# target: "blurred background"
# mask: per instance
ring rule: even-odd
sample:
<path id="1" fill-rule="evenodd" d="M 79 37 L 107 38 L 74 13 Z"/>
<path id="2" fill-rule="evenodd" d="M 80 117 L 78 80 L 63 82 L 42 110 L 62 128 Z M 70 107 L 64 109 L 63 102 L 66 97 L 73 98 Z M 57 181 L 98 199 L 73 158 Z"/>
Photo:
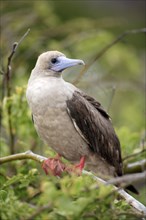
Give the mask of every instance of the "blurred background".
<path id="1" fill-rule="evenodd" d="M 16 53 L 13 63 L 13 83 L 18 86 L 26 85 L 31 71 L 35 64 L 37 58 L 40 53 L 50 50 L 58 50 L 70 57 L 83 59 L 87 64 L 107 45 L 124 32 L 128 30 L 141 28 L 145 27 L 145 1 L 141 0 L 135 1 L 83 1 L 1 1 L 1 26 L 2 30 L 1 35 L 1 68 L 6 67 L 7 58 L 14 42 L 19 40 L 29 27 L 30 29 L 29 34 L 21 44 Z M 64 73 L 64 78 L 70 82 L 79 81 L 76 85 L 100 101 L 104 107 L 108 110 L 116 127 L 126 126 L 134 131 L 141 131 L 144 126 L 144 88 L 145 56 L 145 33 L 139 33 L 137 34 L 130 34 L 124 38 L 110 49 L 88 69 L 88 71 L 78 81 L 78 76 L 80 71 L 79 67 L 68 70 Z"/>
<path id="2" fill-rule="evenodd" d="M 67 56 L 71 58 L 76 58 L 84 60 L 87 65 L 96 60 L 80 78 L 82 67 L 74 67 L 65 71 L 63 74 L 64 79 L 74 84 L 99 101 L 110 114 L 115 128 L 121 142 L 123 158 L 136 153 L 136 156 L 124 161 L 124 165 L 137 161 L 143 161 L 146 155 L 144 151 L 145 141 L 145 58 L 146 42 L 145 33 L 128 34 L 115 44 L 98 59 L 95 59 L 106 46 L 110 44 L 122 34 L 128 31 L 139 29 L 146 27 L 146 1 L 142 0 L 117 0 L 113 1 L 71 0 L 40 1 L 34 0 L 30 1 L 26 0 L 16 1 L 2 0 L 0 3 L 1 24 L 0 59 L 0 72 L 5 74 L 7 70 L 7 60 L 12 50 L 13 43 L 20 40 L 26 31 L 31 28 L 28 34 L 19 45 L 13 58 L 11 63 L 12 71 L 10 83 L 11 88 L 11 92 L 10 96 L 5 95 L 1 103 L 2 107 L 1 141 L 2 145 L 1 153 L 3 156 L 24 151 L 30 149 L 46 156 L 53 154 L 40 140 L 35 131 L 31 118 L 31 114 L 26 101 L 25 94 L 28 79 L 38 57 L 42 52 L 52 50 L 58 50 L 62 52 Z M 7 164 L 1 169 L 2 177 L 7 173 L 8 176 L 19 173 L 27 174 L 32 167 L 36 168 L 36 162 L 27 160 L 27 162 L 17 161 L 11 167 Z M 141 193 L 140 197 L 136 197 L 142 202 L 145 203 L 144 193 Z M 42 179 L 46 177 L 39 176 L 38 184 L 44 184 Z M 23 200 L 29 193 L 26 187 L 26 192 L 21 195 Z M 3 77 L 1 73 L 1 88 L 3 89 Z M 12 129 L 10 129 L 9 123 L 11 120 Z M 144 165 L 141 165 L 141 170 L 145 169 Z M 8 209 L 4 203 L 6 214 Z M 10 106 L 11 114 L 7 111 Z M 139 182 L 139 188 L 142 188 Z M 45 181 L 48 181 L 47 177 Z"/>
<path id="3" fill-rule="evenodd" d="M 144 28 L 146 23 L 145 16 L 145 1 L 74 1 L 54 1 L 1 1 L 1 48 L 0 52 L 1 60 L 1 71 L 6 73 L 8 55 L 11 53 L 13 43 L 19 40 L 30 27 L 30 31 L 18 47 L 12 61 L 12 75 L 11 79 L 12 95 L 11 99 L 12 103 L 12 117 L 14 129 L 14 133 L 16 133 L 15 144 L 22 142 L 26 146 L 30 145 L 30 139 L 34 140 L 37 136 L 35 131 L 31 122 L 31 115 L 26 102 L 25 91 L 28 79 L 38 57 L 42 52 L 50 50 L 59 50 L 69 57 L 83 59 L 87 65 L 94 60 L 103 49 L 119 36 L 127 31 Z M 145 84 L 145 54 L 146 44 L 145 33 L 137 33 L 127 35 L 114 45 L 90 66 L 86 72 L 80 78 L 81 67 L 75 67 L 67 70 L 63 73 L 63 77 L 68 81 L 72 83 L 97 99 L 111 115 L 114 126 L 117 130 L 123 149 L 123 154 L 128 154 L 130 148 L 135 152 L 139 150 L 144 141 L 145 117 L 145 96 L 144 92 Z M 8 125 L 6 121 L 7 115 L 4 115 L 4 136 L 9 139 L 7 132 Z"/>
<path id="4" fill-rule="evenodd" d="M 52 50 L 59 50 L 69 57 L 83 59 L 87 65 L 108 45 L 119 36 L 127 31 L 144 28 L 146 23 L 145 16 L 145 1 L 76 1 L 59 1 L 1 1 L 1 48 L 0 52 L 1 60 L 1 72 L 5 72 L 7 67 L 7 59 L 12 50 L 12 46 L 15 41 L 18 41 L 30 27 L 30 31 L 26 37 L 21 43 L 18 48 L 12 62 L 12 71 L 11 86 L 14 99 L 12 108 L 14 130 L 17 135 L 16 141 L 22 140 L 25 136 L 27 137 L 25 141 L 29 143 L 28 134 L 34 129 L 30 119 L 28 133 L 26 131 L 26 126 L 28 126 L 28 117 L 31 118 L 25 98 L 25 90 L 29 76 L 36 62 L 38 55 L 45 51 Z M 123 147 L 123 152 L 128 153 L 127 146 L 131 139 L 135 141 L 134 146 L 137 150 L 144 139 L 145 117 L 144 93 L 145 81 L 145 50 L 146 48 L 145 33 L 136 33 L 127 35 L 114 45 L 90 66 L 86 72 L 80 78 L 81 67 L 75 67 L 65 71 L 63 77 L 68 81 L 74 84 L 101 102 L 104 107 L 112 117 L 113 123 L 116 128 Z"/>

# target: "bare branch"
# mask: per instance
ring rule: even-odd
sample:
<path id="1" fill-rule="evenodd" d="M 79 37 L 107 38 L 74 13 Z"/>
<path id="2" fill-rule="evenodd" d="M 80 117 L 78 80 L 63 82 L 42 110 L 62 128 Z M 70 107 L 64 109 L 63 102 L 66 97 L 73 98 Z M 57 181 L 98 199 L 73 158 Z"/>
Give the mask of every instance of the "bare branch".
<path id="1" fill-rule="evenodd" d="M 122 189 L 118 189 L 117 187 L 113 186 L 113 189 L 117 191 L 120 197 L 124 199 L 129 205 L 133 207 L 136 213 L 143 216 L 146 216 L 146 207 L 134 198 L 127 193 Z M 47 158 L 34 153 L 31 151 L 25 151 L 27 152 L 12 155 L 1 158 L 0 159 L 0 164 L 2 164 L 16 160 L 29 159 L 35 160 L 36 161 L 40 163 L 47 159 Z M 85 170 L 83 170 L 83 174 L 91 176 L 94 179 L 100 184 L 102 184 L 106 185 L 110 183 L 111 184 L 109 181 L 107 182 L 91 173 Z M 116 182 L 116 177 L 115 180 L 114 179 L 110 181 L 114 181 Z M 126 181 L 125 179 L 124 181 Z M 118 180 L 119 182 L 119 179 Z M 128 180 L 129 182 L 129 179 Z"/>
<path id="2" fill-rule="evenodd" d="M 112 88 L 112 92 L 109 102 L 107 110 L 108 113 L 110 109 L 111 108 L 113 99 L 116 91 L 116 87 L 114 85 Z"/>
<path id="3" fill-rule="evenodd" d="M 12 59 L 19 45 L 28 34 L 30 30 L 29 28 L 24 35 L 21 38 L 18 42 L 14 42 L 12 48 L 10 55 L 8 56 L 7 69 L 5 73 L 3 75 L 2 90 L 2 94 L 1 99 L 2 97 L 2 102 L 3 104 L 3 99 L 6 94 L 8 98 L 11 96 L 11 85 L 10 83 L 12 74 L 12 70 L 11 65 Z M 12 110 L 12 106 L 10 102 L 7 109 L 8 117 L 9 134 L 10 136 L 10 153 L 12 154 L 14 153 L 15 137 L 14 130 L 12 126 L 12 116 L 11 118 Z M 2 112 L 2 106 L 1 106 L 0 122 L 0 126 L 1 128 Z"/>
<path id="4" fill-rule="evenodd" d="M 12 46 L 12 49 L 10 55 L 8 57 L 7 69 L 6 73 L 4 73 L 3 81 L 2 92 L 2 100 L 3 100 L 5 93 L 6 88 L 7 90 L 7 95 L 9 98 L 10 94 L 10 83 L 9 83 L 11 76 L 11 68 L 12 70 L 11 65 L 12 59 L 19 45 L 24 39 L 28 34 L 30 30 L 31 29 L 28 29 L 18 42 L 14 42 Z"/>
<path id="5" fill-rule="evenodd" d="M 123 158 L 123 161 L 131 158 L 139 155 L 145 152 L 146 152 L 146 149 L 143 148 L 141 151 L 133 154 L 131 154 Z"/>
<path id="6" fill-rule="evenodd" d="M 128 203 L 138 215 L 141 215 L 141 217 L 146 217 L 146 207 L 141 203 L 137 200 L 122 189 L 117 188 L 119 187 L 113 186 L 113 189 L 116 190 L 117 190 L 118 195 Z M 107 185 L 107 182 L 100 178 L 92 174 L 92 173 L 85 170 L 83 170 L 83 174 L 88 175 L 95 179 L 95 180 L 101 184 Z"/>
<path id="7" fill-rule="evenodd" d="M 0 72 L 0 74 L 3 75 L 4 75 L 4 71 L 1 67 Z"/>
<path id="8" fill-rule="evenodd" d="M 28 34 L 30 31 L 30 27 L 20 39 L 18 42 L 18 45 L 17 46 L 21 43 Z"/>
<path id="9" fill-rule="evenodd" d="M 7 156 L 0 158 L 0 164 L 2 164 L 16 160 L 31 159 L 36 161 L 40 163 L 41 163 L 48 158 L 41 156 L 37 154 L 35 154 L 31 151 L 25 151 L 27 152 L 15 154 Z"/>
<path id="10" fill-rule="evenodd" d="M 126 175 L 119 177 L 114 178 L 109 180 L 108 182 L 107 180 L 107 184 L 111 184 L 116 185 L 123 187 L 125 187 L 131 184 L 131 183 L 133 184 L 135 183 L 146 179 L 146 170 L 145 172 L 132 174 Z"/>
<path id="11" fill-rule="evenodd" d="M 100 58 L 112 47 L 117 43 L 122 40 L 122 39 L 128 35 L 133 34 L 142 33 L 146 33 L 146 28 L 141 28 L 143 29 L 139 29 L 129 30 L 125 32 L 120 35 L 106 46 L 94 56 L 88 64 L 86 64 L 79 74 L 78 76 L 73 83 L 75 84 L 79 83 L 79 82 L 81 78 L 93 64 L 96 61 Z"/>

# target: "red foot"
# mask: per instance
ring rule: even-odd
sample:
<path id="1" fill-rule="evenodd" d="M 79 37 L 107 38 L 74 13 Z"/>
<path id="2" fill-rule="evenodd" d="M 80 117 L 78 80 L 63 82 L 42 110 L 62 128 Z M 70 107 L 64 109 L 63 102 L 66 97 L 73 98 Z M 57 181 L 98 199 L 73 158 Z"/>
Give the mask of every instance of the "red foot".
<path id="1" fill-rule="evenodd" d="M 82 173 L 82 171 L 85 165 L 85 160 L 86 160 L 85 156 L 82 156 L 80 160 L 79 164 L 72 166 L 73 167 L 66 168 L 66 171 L 70 173 L 74 173 L 78 175 L 81 175 Z"/>
<path id="2" fill-rule="evenodd" d="M 58 155 L 54 158 L 48 158 L 48 159 L 43 161 L 42 167 L 46 174 L 46 175 L 51 174 L 55 176 L 61 176 L 62 173 L 65 169 L 65 165 L 61 160 L 60 158 L 62 157 L 59 155 Z"/>

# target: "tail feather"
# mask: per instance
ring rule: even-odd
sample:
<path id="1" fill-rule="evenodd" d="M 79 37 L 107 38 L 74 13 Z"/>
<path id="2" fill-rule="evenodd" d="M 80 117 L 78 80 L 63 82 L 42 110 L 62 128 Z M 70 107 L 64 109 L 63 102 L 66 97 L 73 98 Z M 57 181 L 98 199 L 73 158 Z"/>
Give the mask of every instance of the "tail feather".
<path id="1" fill-rule="evenodd" d="M 128 185 L 126 188 L 126 190 L 128 190 L 138 195 L 139 193 L 137 189 L 132 185 Z"/>

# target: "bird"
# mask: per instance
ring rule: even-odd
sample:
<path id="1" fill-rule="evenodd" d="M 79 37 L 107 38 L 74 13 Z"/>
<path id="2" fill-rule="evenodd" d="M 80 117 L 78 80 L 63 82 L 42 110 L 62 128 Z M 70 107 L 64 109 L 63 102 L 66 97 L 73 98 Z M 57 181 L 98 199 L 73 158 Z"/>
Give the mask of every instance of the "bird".
<path id="1" fill-rule="evenodd" d="M 123 174 L 121 151 L 120 142 L 113 127 L 111 119 L 109 115 L 98 101 L 70 83 L 65 81 L 62 76 L 62 72 L 66 69 L 78 65 L 85 65 L 84 60 L 67 58 L 64 54 L 58 51 L 48 51 L 41 54 L 38 58 L 35 66 L 31 73 L 28 83 L 26 92 L 26 96 L 32 115 L 35 128 L 38 134 L 43 141 L 57 153 L 57 157 L 44 161 L 43 167 L 47 175 L 50 169 L 54 175 L 60 175 L 67 168 L 61 160 L 62 157 L 70 161 L 74 168 L 81 171 L 85 168 L 91 171 L 106 180 L 111 177 L 122 176 Z"/>

